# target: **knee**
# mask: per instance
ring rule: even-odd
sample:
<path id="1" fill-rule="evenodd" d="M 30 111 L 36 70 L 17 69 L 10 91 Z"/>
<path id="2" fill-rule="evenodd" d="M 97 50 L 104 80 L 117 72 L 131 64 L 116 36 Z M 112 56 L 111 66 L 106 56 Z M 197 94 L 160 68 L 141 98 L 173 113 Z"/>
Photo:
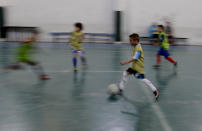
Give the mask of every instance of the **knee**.
<path id="1" fill-rule="evenodd" d="M 148 80 L 144 78 L 145 79 L 141 79 L 142 82 L 147 83 L 150 81 Z"/>

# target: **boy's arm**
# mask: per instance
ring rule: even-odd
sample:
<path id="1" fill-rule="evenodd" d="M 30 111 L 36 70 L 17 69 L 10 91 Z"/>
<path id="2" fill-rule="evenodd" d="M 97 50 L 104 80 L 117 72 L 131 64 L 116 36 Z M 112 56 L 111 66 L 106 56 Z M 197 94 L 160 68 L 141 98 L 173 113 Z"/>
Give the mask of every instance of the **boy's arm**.
<path id="1" fill-rule="evenodd" d="M 137 60 L 140 58 L 141 52 L 139 51 L 137 51 L 133 57 L 133 58 L 127 61 L 123 61 L 119 64 L 124 65 L 125 65 Z"/>
<path id="2" fill-rule="evenodd" d="M 163 34 L 158 40 L 158 42 L 153 45 L 156 46 L 160 46 L 161 44 L 164 40 L 165 36 Z"/>

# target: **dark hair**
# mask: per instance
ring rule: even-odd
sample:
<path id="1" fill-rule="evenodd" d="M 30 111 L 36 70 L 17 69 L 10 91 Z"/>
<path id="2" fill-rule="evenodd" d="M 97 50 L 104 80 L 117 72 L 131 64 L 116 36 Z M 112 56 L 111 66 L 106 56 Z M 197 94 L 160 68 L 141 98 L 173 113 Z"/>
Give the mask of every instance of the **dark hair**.
<path id="1" fill-rule="evenodd" d="M 164 26 L 162 25 L 158 25 L 158 27 L 164 30 Z"/>
<path id="2" fill-rule="evenodd" d="M 83 30 L 83 26 L 82 23 L 79 22 L 74 24 L 76 28 L 77 27 L 81 29 L 79 30 Z"/>
<path id="3" fill-rule="evenodd" d="M 139 35 L 136 33 L 134 33 L 129 36 L 129 37 L 133 39 L 134 40 L 138 41 L 139 43 Z"/>

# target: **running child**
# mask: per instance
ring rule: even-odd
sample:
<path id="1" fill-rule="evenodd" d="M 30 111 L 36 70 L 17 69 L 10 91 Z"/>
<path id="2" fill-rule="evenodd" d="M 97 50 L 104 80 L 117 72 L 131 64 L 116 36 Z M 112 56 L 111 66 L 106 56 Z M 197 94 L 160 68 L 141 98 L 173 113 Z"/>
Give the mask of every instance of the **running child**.
<path id="1" fill-rule="evenodd" d="M 140 43 L 139 42 L 139 35 L 135 33 L 129 36 L 131 46 L 133 47 L 132 53 L 132 57 L 131 59 L 127 61 L 123 61 L 119 64 L 124 65 L 131 63 L 132 63 L 130 67 L 125 71 L 124 70 L 123 75 L 122 77 L 119 85 L 120 91 L 120 93 L 122 93 L 124 89 L 127 82 L 127 80 L 129 75 L 133 75 L 138 79 L 139 79 L 148 86 L 152 90 L 154 95 L 156 99 L 157 100 L 159 96 L 159 91 L 149 80 L 145 78 L 144 67 L 144 55 L 143 50 Z"/>
<path id="2" fill-rule="evenodd" d="M 31 66 L 34 71 L 39 77 L 40 79 L 45 80 L 50 79 L 50 77 L 44 73 L 42 66 L 32 58 L 32 53 L 33 53 L 35 48 L 33 44 L 35 43 L 37 38 L 39 34 L 40 33 L 36 30 L 32 31 L 32 37 L 24 40 L 19 44 L 21 44 L 17 51 L 16 58 L 16 63 L 7 67 L 3 70 L 3 72 L 7 72 L 11 70 L 17 70 L 22 68 L 22 64 L 26 64 L 30 66 Z"/>
<path id="3" fill-rule="evenodd" d="M 84 38 L 82 31 L 83 27 L 82 23 L 75 23 L 75 31 L 72 32 L 71 37 L 69 42 L 70 42 L 72 50 L 73 56 L 72 60 L 73 62 L 74 71 L 76 72 L 78 70 L 77 67 L 77 57 L 80 56 L 81 61 L 83 65 L 84 66 L 88 65 L 86 63 L 86 58 L 84 56 L 85 52 L 83 51 L 82 42 L 82 41 Z"/>
<path id="4" fill-rule="evenodd" d="M 159 25 L 158 28 L 159 35 L 158 36 L 160 43 L 160 50 L 158 52 L 156 57 L 157 57 L 156 61 L 156 65 L 153 66 L 157 68 L 160 67 L 161 61 L 161 56 L 164 56 L 166 60 L 170 61 L 175 67 L 177 66 L 177 62 L 171 58 L 169 52 L 168 53 L 169 47 L 169 43 L 166 33 L 164 31 L 164 27 L 163 25 Z"/>

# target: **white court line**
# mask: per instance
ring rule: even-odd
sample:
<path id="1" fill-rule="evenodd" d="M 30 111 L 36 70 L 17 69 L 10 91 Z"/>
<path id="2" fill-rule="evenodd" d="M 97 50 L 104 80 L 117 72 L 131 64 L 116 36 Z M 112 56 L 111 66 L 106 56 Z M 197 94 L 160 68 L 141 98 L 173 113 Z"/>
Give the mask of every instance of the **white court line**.
<path id="1" fill-rule="evenodd" d="M 149 103 L 151 103 L 153 109 L 161 124 L 163 129 L 166 131 L 173 131 L 166 118 L 165 117 L 164 113 L 163 112 L 159 106 L 158 103 L 154 103 L 152 99 L 150 99 L 154 97 L 151 96 L 151 94 L 149 90 L 146 86 L 145 84 L 143 88 L 142 88 L 145 94 L 145 95 L 149 101 Z"/>

